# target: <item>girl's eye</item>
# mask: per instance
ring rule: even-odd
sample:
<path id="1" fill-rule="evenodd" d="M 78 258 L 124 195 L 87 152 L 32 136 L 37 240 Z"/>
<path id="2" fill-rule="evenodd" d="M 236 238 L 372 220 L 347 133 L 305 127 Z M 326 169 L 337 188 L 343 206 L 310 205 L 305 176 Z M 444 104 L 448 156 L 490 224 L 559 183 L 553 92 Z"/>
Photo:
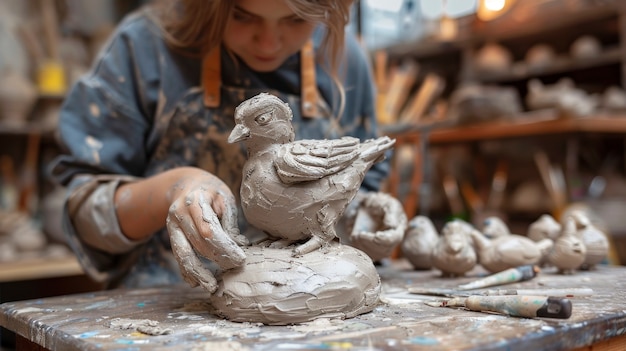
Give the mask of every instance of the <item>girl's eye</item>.
<path id="1" fill-rule="evenodd" d="M 306 20 L 300 17 L 295 16 L 287 19 L 288 22 L 292 24 L 301 24 L 306 23 Z"/>
<path id="2" fill-rule="evenodd" d="M 260 115 L 255 118 L 255 121 L 260 125 L 264 125 L 268 123 L 272 120 L 273 114 L 273 112 L 269 112 Z"/>
<path id="3" fill-rule="evenodd" d="M 247 14 L 240 12 L 235 11 L 233 14 L 233 19 L 240 22 L 249 22 L 253 20 L 253 17 Z"/>

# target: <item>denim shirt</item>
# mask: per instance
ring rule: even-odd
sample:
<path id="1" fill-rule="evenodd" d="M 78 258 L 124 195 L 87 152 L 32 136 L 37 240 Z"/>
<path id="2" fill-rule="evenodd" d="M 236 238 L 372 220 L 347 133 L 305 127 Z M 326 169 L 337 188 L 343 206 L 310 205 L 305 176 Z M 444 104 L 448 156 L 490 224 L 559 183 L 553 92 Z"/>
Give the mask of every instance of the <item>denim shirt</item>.
<path id="1" fill-rule="evenodd" d="M 122 234 L 117 221 L 113 199 L 116 187 L 121 183 L 149 176 L 165 169 L 181 165 L 202 166 L 202 155 L 187 152 L 194 147 L 176 149 L 166 145 L 167 152 L 179 152 L 185 163 L 165 164 L 159 157 L 166 138 L 175 138 L 177 133 L 198 134 L 198 130 L 171 130 L 172 117 L 182 110 L 195 110 L 200 113 L 207 108 L 198 105 L 196 96 L 201 96 L 202 59 L 187 56 L 168 47 L 158 27 L 144 10 L 130 15 L 121 22 L 93 65 L 92 70 L 73 86 L 62 106 L 58 128 L 59 141 L 65 152 L 54 161 L 51 168 L 53 177 L 68 188 L 68 198 L 63 220 L 68 241 L 85 270 L 94 280 L 116 285 L 121 283 L 127 286 L 150 286 L 181 281 L 177 265 L 171 256 L 167 235 L 157 235 L 143 242 L 133 242 Z M 347 35 L 345 61 L 339 74 L 345 89 L 345 108 L 337 123 L 327 123 L 329 128 L 318 127 L 319 122 L 293 118 L 297 139 L 320 139 L 345 135 L 355 136 L 363 140 L 376 137 L 375 94 L 368 60 L 354 37 Z M 268 73 L 255 72 L 222 49 L 222 84 L 229 89 L 271 91 L 297 97 L 300 92 L 300 58 L 298 54 L 291 56 L 278 70 Z M 339 97 L 330 77 L 320 66 L 316 65 L 317 86 L 323 99 L 335 115 L 339 112 Z M 367 174 L 362 185 L 363 190 L 376 191 L 388 171 L 388 164 L 384 162 L 375 165 Z M 231 161 L 225 150 L 211 146 L 212 164 Z M 220 113 L 231 111 L 246 98 L 242 96 L 238 101 L 230 101 L 219 109 Z M 319 48 L 323 32 L 319 27 L 313 37 L 315 50 Z M 301 107 L 288 100 L 295 116 Z M 232 114 L 223 117 L 231 124 Z M 238 182 L 223 179 L 230 185 Z M 236 196 L 240 189 L 231 188 Z"/>

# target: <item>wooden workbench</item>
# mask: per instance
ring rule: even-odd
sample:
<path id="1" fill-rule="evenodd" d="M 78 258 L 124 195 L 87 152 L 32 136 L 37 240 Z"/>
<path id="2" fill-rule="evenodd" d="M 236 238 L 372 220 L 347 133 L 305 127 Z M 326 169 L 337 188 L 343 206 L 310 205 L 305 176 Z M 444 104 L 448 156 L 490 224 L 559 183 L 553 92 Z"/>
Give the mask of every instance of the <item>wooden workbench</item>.
<path id="1" fill-rule="evenodd" d="M 354 349 L 381 350 L 568 350 L 594 345 L 593 350 L 624 350 L 626 342 L 626 267 L 602 266 L 597 270 L 564 276 L 545 268 L 534 280 L 507 285 L 507 288 L 547 288 L 586 287 L 594 289 L 594 296 L 572 299 L 573 313 L 569 319 L 529 319 L 456 309 L 431 307 L 422 302 L 438 298 L 407 293 L 407 286 L 450 287 L 473 280 L 486 272 L 476 268 L 468 277 L 452 279 L 439 278 L 438 271 L 413 271 L 404 260 L 379 267 L 384 289 L 381 305 L 371 312 L 348 320 L 320 319 L 308 324 L 289 326 L 266 326 L 248 323 L 235 323 L 216 318 L 207 312 L 205 291 L 184 286 L 131 290 L 116 290 L 0 304 L 0 325 L 18 334 L 18 346 L 30 350 L 41 350 L 38 345 L 51 350 L 215 350 Z M 111 322 L 116 318 L 139 320 L 148 319 L 158 323 L 159 328 L 169 330 L 166 335 L 147 335 L 132 329 L 111 328 Z"/>

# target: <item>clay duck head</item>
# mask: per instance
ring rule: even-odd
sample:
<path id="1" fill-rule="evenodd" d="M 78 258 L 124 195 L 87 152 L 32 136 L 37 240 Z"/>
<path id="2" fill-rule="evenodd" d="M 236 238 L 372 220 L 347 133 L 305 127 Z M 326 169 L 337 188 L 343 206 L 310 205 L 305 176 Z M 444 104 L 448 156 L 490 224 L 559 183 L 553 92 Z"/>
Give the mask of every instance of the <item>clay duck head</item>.
<path id="1" fill-rule="evenodd" d="M 563 274 L 573 274 L 583 263 L 586 256 L 587 250 L 576 228 L 576 221 L 572 216 L 568 216 L 565 220 L 562 232 L 558 239 L 556 241 L 552 250 L 548 256 L 549 263 L 553 265 Z"/>
<path id="2" fill-rule="evenodd" d="M 562 227 L 560 223 L 555 220 L 555 218 L 548 214 L 544 214 L 537 220 L 530 225 L 528 229 L 527 235 L 531 240 L 535 241 L 539 241 L 547 238 L 555 241 L 561 233 Z"/>
<path id="3" fill-rule="evenodd" d="M 295 132 L 291 122 L 293 117 L 292 111 L 288 105 L 277 97 L 267 93 L 262 93 L 241 103 L 235 110 L 234 118 L 236 124 L 228 139 L 229 144 L 245 140 L 248 148 L 261 147 L 265 145 L 280 144 L 291 142 L 295 139 Z"/>
<path id="4" fill-rule="evenodd" d="M 488 238 L 493 239 L 497 237 L 509 235 L 511 234 L 509 227 L 505 223 L 500 217 L 495 216 L 491 216 L 486 218 L 483 222 L 483 228 L 482 233 Z"/>
<path id="5" fill-rule="evenodd" d="M 431 255 L 433 266 L 442 271 L 442 276 L 447 277 L 461 276 L 476 266 L 477 258 L 470 236 L 468 232 L 474 228 L 466 222 L 459 220 L 454 220 L 446 223 Z"/>

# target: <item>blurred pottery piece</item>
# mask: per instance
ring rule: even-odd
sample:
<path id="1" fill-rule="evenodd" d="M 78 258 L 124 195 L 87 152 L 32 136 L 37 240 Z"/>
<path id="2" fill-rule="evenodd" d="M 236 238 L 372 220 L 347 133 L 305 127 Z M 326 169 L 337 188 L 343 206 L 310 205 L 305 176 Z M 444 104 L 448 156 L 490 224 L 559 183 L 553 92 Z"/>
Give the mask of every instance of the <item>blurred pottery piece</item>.
<path id="1" fill-rule="evenodd" d="M 439 239 L 439 235 L 431 220 L 425 216 L 415 216 L 409 223 L 407 231 L 401 245 L 402 253 L 413 266 L 416 270 L 427 270 L 433 268 L 432 259 L 432 253 Z"/>
<path id="2" fill-rule="evenodd" d="M 493 273 L 523 265 L 538 264 L 550 251 L 553 245 L 553 241 L 549 239 L 545 239 L 539 242 L 535 242 L 524 236 L 512 234 L 497 237 L 491 240 L 482 233 L 476 230 L 471 232 L 471 236 L 478 255 L 479 262 L 484 268 Z"/>
<path id="3" fill-rule="evenodd" d="M 528 68 L 536 69 L 548 67 L 554 60 L 556 56 L 554 49 L 550 46 L 546 44 L 536 44 L 530 48 L 527 52 L 525 56 L 525 62 Z"/>
<path id="4" fill-rule="evenodd" d="M 573 274 L 585 261 L 587 250 L 582 240 L 577 232 L 575 219 L 571 216 L 568 216 L 564 223 L 562 232 L 561 234 L 555 243 L 553 249 L 548 256 L 549 263 L 558 268 L 559 272 L 563 274 Z"/>
<path id="5" fill-rule="evenodd" d="M 485 219 L 483 223 L 483 229 L 482 231 L 484 235 L 490 239 L 492 239 L 503 236 L 507 236 L 511 234 L 510 230 L 506 224 L 501 218 L 494 216 L 490 216 Z"/>
<path id="6" fill-rule="evenodd" d="M 561 232 L 562 228 L 561 224 L 552 216 L 548 214 L 544 214 L 537 220 L 530 224 L 528 229 L 527 236 L 532 240 L 536 242 L 540 241 L 544 239 L 550 239 L 556 241 Z"/>
<path id="7" fill-rule="evenodd" d="M 568 78 L 562 78 L 557 83 L 550 85 L 544 85 L 539 79 L 533 79 L 528 82 L 528 93 L 526 99 L 527 104 L 530 109 L 535 110 L 550 108 L 555 108 L 567 117 L 580 117 L 589 115 L 594 111 L 598 104 L 598 97 L 589 95 L 584 91 L 575 87 L 574 82 Z"/>
<path id="8" fill-rule="evenodd" d="M 594 269 L 596 265 L 602 262 L 607 258 L 609 250 L 609 242 L 606 234 L 593 225 L 587 215 L 582 211 L 574 211 L 571 215 L 576 225 L 577 234 L 582 240 L 587 252 L 586 251 L 585 259 L 580 268 L 585 270 Z"/>
<path id="9" fill-rule="evenodd" d="M 486 43 L 477 53 L 475 59 L 475 64 L 477 69 L 483 72 L 504 72 L 510 69 L 513 61 L 511 53 L 506 48 L 499 44 L 495 43 Z"/>
<path id="10" fill-rule="evenodd" d="M 466 124 L 477 123 L 509 118 L 518 114 L 522 111 L 521 99 L 517 90 L 511 87 L 493 86 L 473 84 L 466 84 L 455 89 L 450 98 L 450 104 L 449 119 L 454 121 L 458 124 Z"/>
<path id="11" fill-rule="evenodd" d="M 432 259 L 433 267 L 442 271 L 442 277 L 455 277 L 462 276 L 467 272 L 474 268 L 477 262 L 477 255 L 474 249 L 470 235 L 470 231 L 475 229 L 465 222 L 460 220 L 454 220 L 447 223 L 444 227 L 432 253 Z"/>
<path id="12" fill-rule="evenodd" d="M 601 104 L 603 108 L 614 111 L 621 111 L 626 110 L 626 91 L 618 86 L 611 86 L 607 88 L 602 96 L 602 102 Z"/>
<path id="13" fill-rule="evenodd" d="M 570 47 L 570 54 L 572 58 L 578 58 L 576 59 L 584 58 L 588 58 L 596 56 L 600 54 L 602 50 L 602 46 L 598 39 L 589 35 L 585 35 L 578 38 L 574 41 Z"/>

